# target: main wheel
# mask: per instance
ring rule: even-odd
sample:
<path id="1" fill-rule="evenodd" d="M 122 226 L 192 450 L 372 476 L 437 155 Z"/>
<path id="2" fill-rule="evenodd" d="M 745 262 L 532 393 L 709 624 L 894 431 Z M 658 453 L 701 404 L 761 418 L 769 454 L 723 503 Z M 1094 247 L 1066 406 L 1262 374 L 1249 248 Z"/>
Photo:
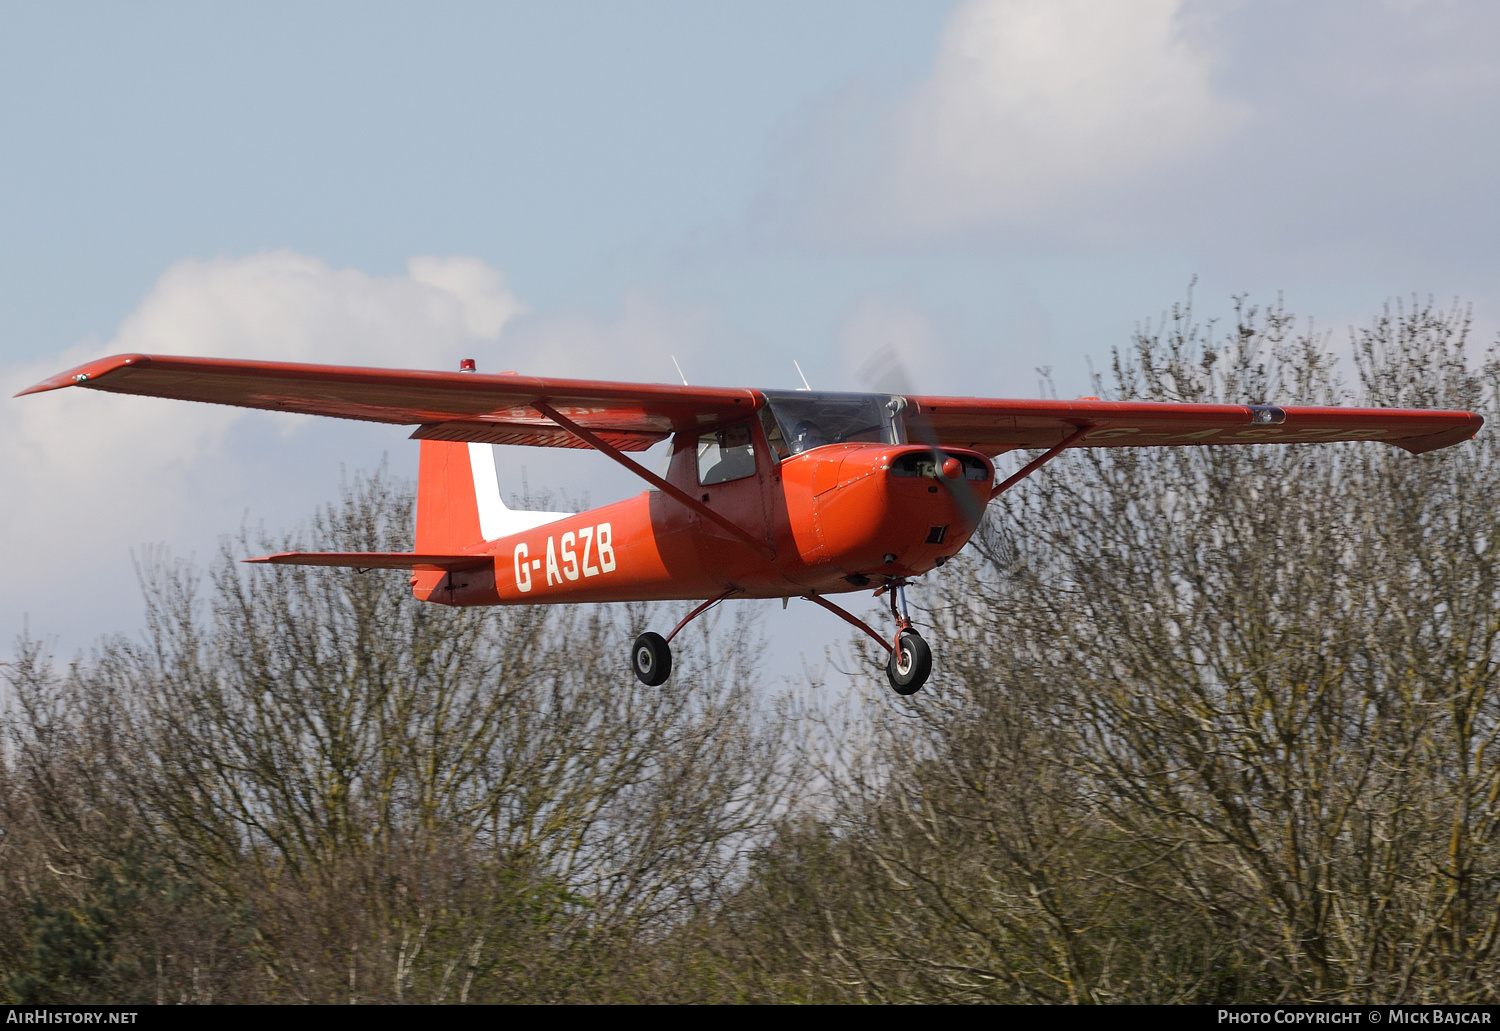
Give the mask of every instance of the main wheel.
<path id="1" fill-rule="evenodd" d="M 633 644 L 631 655 L 632 668 L 639 679 L 648 686 L 658 686 L 667 680 L 671 672 L 672 660 L 670 649 L 666 640 L 656 633 L 648 631 L 639 636 Z"/>
<path id="2" fill-rule="evenodd" d="M 930 648 L 922 637 L 915 631 L 907 630 L 900 634 L 897 648 L 888 661 L 887 670 L 888 678 L 895 691 L 902 695 L 911 695 L 921 689 L 931 673 L 932 659 Z"/>

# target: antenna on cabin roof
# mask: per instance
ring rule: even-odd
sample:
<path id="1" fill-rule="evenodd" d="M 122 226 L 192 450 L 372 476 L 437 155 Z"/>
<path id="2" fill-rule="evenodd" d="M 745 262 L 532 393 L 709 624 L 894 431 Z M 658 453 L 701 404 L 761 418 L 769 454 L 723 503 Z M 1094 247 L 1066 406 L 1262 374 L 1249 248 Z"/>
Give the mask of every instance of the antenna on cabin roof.
<path id="1" fill-rule="evenodd" d="M 672 361 L 678 372 L 684 386 L 688 386 L 689 385 L 683 372 L 680 365 L 674 355 L 670 355 Z"/>
<path id="2" fill-rule="evenodd" d="M 802 381 L 803 386 L 800 390 L 808 391 L 812 390 L 798 362 L 794 358 L 793 363 Z"/>

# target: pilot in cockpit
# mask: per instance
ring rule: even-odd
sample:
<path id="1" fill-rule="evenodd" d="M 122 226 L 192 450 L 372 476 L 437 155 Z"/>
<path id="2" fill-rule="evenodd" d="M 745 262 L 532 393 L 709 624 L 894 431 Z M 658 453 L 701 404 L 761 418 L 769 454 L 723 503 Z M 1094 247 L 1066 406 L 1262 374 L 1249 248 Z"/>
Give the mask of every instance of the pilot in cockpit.
<path id="1" fill-rule="evenodd" d="M 805 451 L 824 445 L 826 441 L 819 427 L 809 420 L 804 420 L 797 423 L 790 449 L 793 454 L 799 454 Z"/>
<path id="2" fill-rule="evenodd" d="M 742 424 L 718 432 L 716 436 L 721 458 L 701 480 L 704 484 L 719 483 L 755 474 L 755 462 L 750 425 Z"/>

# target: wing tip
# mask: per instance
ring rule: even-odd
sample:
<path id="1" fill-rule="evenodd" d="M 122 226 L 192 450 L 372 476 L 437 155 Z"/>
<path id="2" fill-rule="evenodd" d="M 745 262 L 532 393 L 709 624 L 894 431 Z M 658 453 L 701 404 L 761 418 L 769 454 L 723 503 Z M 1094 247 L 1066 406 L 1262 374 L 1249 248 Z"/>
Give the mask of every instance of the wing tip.
<path id="1" fill-rule="evenodd" d="M 1465 424 L 1432 434 L 1389 442 L 1413 455 L 1425 454 L 1452 446 L 1474 438 L 1482 427 L 1485 421 L 1482 416 L 1472 413 L 1465 413 L 1470 417 Z"/>
<path id="2" fill-rule="evenodd" d="M 91 381 L 124 367 L 141 365 L 150 361 L 150 357 L 142 354 L 125 353 L 100 358 L 49 377 L 13 395 L 19 397 L 74 386 L 89 386 Z"/>

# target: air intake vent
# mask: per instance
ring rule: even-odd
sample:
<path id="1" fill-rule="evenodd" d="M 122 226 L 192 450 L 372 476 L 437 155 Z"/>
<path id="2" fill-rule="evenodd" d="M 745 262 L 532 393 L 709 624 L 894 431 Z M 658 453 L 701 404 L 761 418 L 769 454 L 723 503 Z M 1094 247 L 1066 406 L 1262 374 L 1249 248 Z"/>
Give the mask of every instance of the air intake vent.
<path id="1" fill-rule="evenodd" d="M 931 527 L 924 543 L 931 545 L 943 543 L 948 529 L 947 525 Z"/>
<path id="2" fill-rule="evenodd" d="M 987 481 L 992 475 L 984 461 L 977 456 L 967 454 L 952 456 L 942 453 L 942 459 L 933 451 L 909 452 L 898 457 L 893 461 L 890 469 L 891 475 L 901 477 L 939 478 L 943 458 L 954 457 L 960 459 L 963 465 L 965 479 L 973 481 Z"/>

